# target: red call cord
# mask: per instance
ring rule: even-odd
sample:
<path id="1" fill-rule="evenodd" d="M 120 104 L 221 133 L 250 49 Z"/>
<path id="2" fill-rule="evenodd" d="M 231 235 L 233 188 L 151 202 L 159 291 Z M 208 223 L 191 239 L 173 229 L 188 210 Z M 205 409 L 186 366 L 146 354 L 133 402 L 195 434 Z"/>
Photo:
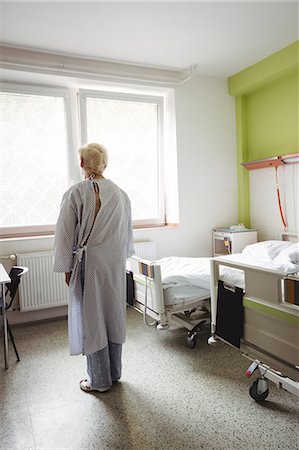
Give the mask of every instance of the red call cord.
<path id="1" fill-rule="evenodd" d="M 276 179 L 276 184 L 277 196 L 279 209 L 282 222 L 283 222 L 284 228 L 286 231 L 287 225 L 282 209 L 280 193 L 279 183 L 278 178 L 278 166 L 275 167 Z"/>

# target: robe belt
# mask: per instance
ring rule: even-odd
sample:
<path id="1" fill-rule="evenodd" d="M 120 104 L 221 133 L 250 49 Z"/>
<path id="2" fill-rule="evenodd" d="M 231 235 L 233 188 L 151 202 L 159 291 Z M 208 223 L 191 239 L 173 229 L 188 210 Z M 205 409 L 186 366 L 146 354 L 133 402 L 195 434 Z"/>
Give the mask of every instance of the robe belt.
<path id="1" fill-rule="evenodd" d="M 84 253 L 86 250 L 87 246 L 85 244 L 84 246 L 80 247 L 73 251 L 74 261 L 70 283 L 70 286 L 77 291 L 77 295 L 78 295 L 80 291 L 80 296 L 82 296 L 81 284 L 79 278 L 79 268 L 81 264 Z"/>
<path id="2" fill-rule="evenodd" d="M 79 263 L 81 263 L 84 253 L 85 252 L 87 247 L 86 246 L 85 244 L 83 247 L 80 247 L 75 250 L 73 254 L 75 255 L 76 259 Z"/>

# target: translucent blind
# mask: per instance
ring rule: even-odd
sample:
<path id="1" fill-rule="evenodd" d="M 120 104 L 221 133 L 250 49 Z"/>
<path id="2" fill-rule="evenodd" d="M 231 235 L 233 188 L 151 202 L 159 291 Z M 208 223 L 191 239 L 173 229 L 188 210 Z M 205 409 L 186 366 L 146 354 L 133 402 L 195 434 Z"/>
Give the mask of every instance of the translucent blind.
<path id="1" fill-rule="evenodd" d="M 0 97 L 1 141 L 1 170 L 0 225 L 4 227 L 52 224 L 56 222 L 62 195 L 67 187 L 68 181 L 66 124 L 64 98 L 59 96 L 37 95 L 8 92 L 1 92 Z"/>

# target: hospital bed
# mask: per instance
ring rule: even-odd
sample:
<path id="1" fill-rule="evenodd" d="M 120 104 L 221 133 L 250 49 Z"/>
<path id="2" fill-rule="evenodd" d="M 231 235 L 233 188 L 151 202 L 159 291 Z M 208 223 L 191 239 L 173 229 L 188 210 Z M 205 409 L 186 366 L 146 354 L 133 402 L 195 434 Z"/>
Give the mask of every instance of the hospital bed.
<path id="1" fill-rule="evenodd" d="M 252 251 L 247 254 L 230 255 L 211 259 L 211 327 L 213 335 L 208 342 L 212 344 L 220 340 L 236 348 L 252 361 L 246 374 L 249 378 L 256 369 L 261 373 L 251 386 L 249 391 L 252 398 L 258 402 L 265 400 L 269 392 L 269 385 L 268 380 L 272 381 L 279 387 L 299 396 L 299 270 L 298 243 L 282 244 L 282 250 L 272 251 L 275 246 L 280 247 L 275 241 L 266 241 L 270 244 L 264 243 L 254 244 L 248 247 L 257 249 L 259 253 L 267 253 L 256 255 Z M 224 272 L 233 270 L 239 276 L 234 279 L 224 278 Z"/>
<path id="2" fill-rule="evenodd" d="M 206 324 L 210 322 L 210 301 L 209 278 L 209 262 L 210 258 L 183 258 L 175 257 L 163 258 L 156 262 L 150 261 L 133 256 L 129 261 L 129 270 L 133 273 L 134 287 L 134 296 L 133 305 L 137 310 L 143 314 L 144 322 L 148 325 L 157 325 L 158 330 L 166 330 L 171 325 L 175 324 L 183 327 L 187 329 L 186 341 L 188 348 L 193 348 L 196 344 L 198 331 Z M 196 268 L 194 263 L 197 263 Z"/>

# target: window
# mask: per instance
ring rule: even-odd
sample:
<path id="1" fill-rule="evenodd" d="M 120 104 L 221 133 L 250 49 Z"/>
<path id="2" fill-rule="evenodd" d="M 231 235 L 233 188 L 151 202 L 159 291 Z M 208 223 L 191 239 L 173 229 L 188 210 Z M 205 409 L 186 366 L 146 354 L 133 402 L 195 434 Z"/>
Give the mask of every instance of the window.
<path id="1" fill-rule="evenodd" d="M 0 224 L 4 231 L 9 229 L 10 234 L 25 234 L 34 229 L 35 233 L 49 230 L 49 224 L 55 224 L 57 218 L 62 195 L 69 185 L 68 154 L 68 148 L 65 94 L 58 90 L 25 88 L 12 88 L 7 87 L 0 92 L 1 136 L 1 147 Z"/>
<path id="2" fill-rule="evenodd" d="M 156 97 L 94 91 L 80 91 L 80 105 L 82 125 L 82 134 L 83 142 L 99 142 L 107 147 L 109 154 L 109 163 L 104 175 L 111 179 L 127 192 L 131 200 L 133 221 L 135 225 L 161 224 L 165 222 L 164 205 L 162 183 L 162 149 L 161 140 L 163 107 L 162 98 Z"/>
<path id="3" fill-rule="evenodd" d="M 169 150 L 164 153 L 164 98 L 163 93 L 155 95 L 72 89 L 23 85 L 13 85 L 3 83 L 0 94 L 1 144 L 0 218 L 1 236 L 19 236 L 49 234 L 53 233 L 59 212 L 62 195 L 72 183 L 79 182 L 81 178 L 78 154 L 79 142 L 98 142 L 106 146 L 109 154 L 109 163 L 104 175 L 125 190 L 131 199 L 133 222 L 133 226 L 153 226 L 164 225 L 166 220 L 165 195 L 164 188 L 168 186 L 171 192 L 176 192 L 169 180 L 173 179 L 166 169 L 174 165 L 170 162 L 166 168 L 162 158 L 169 155 Z M 171 161 L 177 160 L 172 156 Z"/>

